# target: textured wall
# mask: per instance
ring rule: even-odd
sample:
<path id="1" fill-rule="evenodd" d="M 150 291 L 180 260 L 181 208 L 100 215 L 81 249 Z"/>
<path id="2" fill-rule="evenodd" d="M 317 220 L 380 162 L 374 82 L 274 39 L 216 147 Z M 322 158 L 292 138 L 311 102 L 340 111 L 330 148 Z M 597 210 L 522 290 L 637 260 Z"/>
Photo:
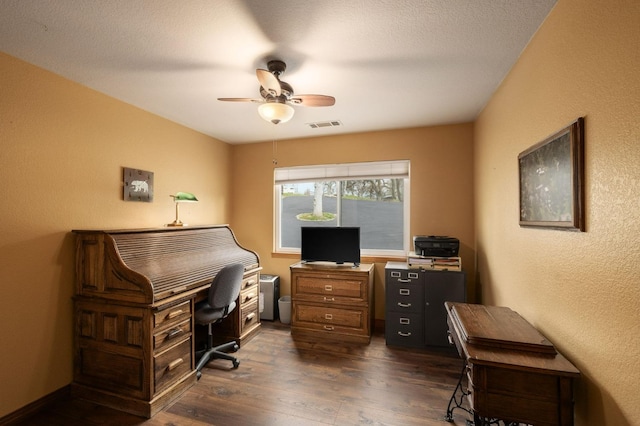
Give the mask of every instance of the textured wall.
<path id="1" fill-rule="evenodd" d="M 576 387 L 576 425 L 636 425 L 640 414 L 636 389 L 640 380 L 640 317 L 638 313 L 640 260 L 640 111 L 640 3 L 636 1 L 560 0 L 477 121 L 475 128 L 475 165 L 476 217 L 479 281 L 484 303 L 511 306 L 542 331 L 582 371 L 583 377 Z M 518 227 L 518 154 L 579 117 L 585 116 L 586 158 L 585 164 L 586 232 L 580 233 L 522 228 Z"/>
<path id="2" fill-rule="evenodd" d="M 315 164 L 406 159 L 411 160 L 410 238 L 414 235 L 451 235 L 460 238 L 463 265 L 468 274 L 470 293 L 474 294 L 475 251 L 474 247 L 472 175 L 473 153 L 472 145 L 473 124 L 453 125 L 291 140 L 277 142 L 275 153 L 280 167 Z M 273 243 L 273 171 L 274 143 L 260 143 L 234 146 L 233 175 L 233 228 L 241 242 L 258 251 L 265 273 L 281 275 L 282 294 L 290 294 L 289 265 L 299 260 L 299 256 L 272 255 Z M 375 263 L 376 318 L 384 319 L 384 266 L 387 260 L 381 259 Z"/>
<path id="3" fill-rule="evenodd" d="M 71 229 L 159 227 L 174 220 L 174 206 L 169 195 L 179 191 L 194 192 L 201 202 L 181 208 L 181 218 L 189 223 L 227 223 L 229 219 L 229 146 L 66 80 L 0 53 L 0 94 L 0 173 L 2 204 L 0 227 L 0 284 L 2 295 L 0 354 L 0 417 L 69 384 L 72 379 L 72 297 L 74 285 L 74 244 Z M 153 203 L 122 201 L 122 166 L 154 171 L 155 190 Z"/>

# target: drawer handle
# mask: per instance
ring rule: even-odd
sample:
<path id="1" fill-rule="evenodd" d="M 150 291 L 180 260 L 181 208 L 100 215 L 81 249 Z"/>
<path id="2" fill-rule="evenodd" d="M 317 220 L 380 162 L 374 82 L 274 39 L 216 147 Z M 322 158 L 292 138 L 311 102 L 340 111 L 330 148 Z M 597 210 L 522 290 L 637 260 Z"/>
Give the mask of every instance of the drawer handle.
<path id="1" fill-rule="evenodd" d="M 171 371 L 175 369 L 185 361 L 181 358 L 180 358 L 171 362 L 167 367 L 167 371 Z"/>
<path id="2" fill-rule="evenodd" d="M 400 318 L 399 323 L 405 325 L 409 325 L 410 323 L 410 319 L 408 318 Z"/>
<path id="3" fill-rule="evenodd" d="M 412 281 L 409 279 L 399 279 L 396 281 L 400 282 L 405 283 L 409 283 Z"/>
<path id="4" fill-rule="evenodd" d="M 332 314 L 328 313 L 326 314 L 325 315 L 325 319 L 330 320 L 334 319 L 333 318 Z"/>
<path id="5" fill-rule="evenodd" d="M 397 305 L 400 307 L 404 308 L 408 308 L 412 306 L 411 303 L 406 304 L 398 302 Z"/>
<path id="6" fill-rule="evenodd" d="M 333 291 L 332 285 L 325 285 L 324 290 L 327 291 Z"/>
<path id="7" fill-rule="evenodd" d="M 179 309 L 171 312 L 167 315 L 167 319 L 172 319 L 184 313 L 182 309 Z"/>
<path id="8" fill-rule="evenodd" d="M 245 284 L 245 287 L 249 287 L 255 284 L 256 282 L 255 280 L 251 279 L 252 280 L 248 280 Z"/>
<path id="9" fill-rule="evenodd" d="M 173 338 L 178 335 L 184 332 L 183 331 L 181 328 L 177 327 L 178 328 L 173 329 L 168 332 L 167 337 L 169 339 Z"/>
<path id="10" fill-rule="evenodd" d="M 448 341 L 450 345 L 454 345 L 454 342 L 450 333 L 451 332 L 448 332 L 447 337 Z"/>
<path id="11" fill-rule="evenodd" d="M 398 335 L 402 336 L 403 337 L 409 337 L 411 336 L 411 332 L 406 333 L 398 331 Z"/>
<path id="12" fill-rule="evenodd" d="M 171 292 L 173 294 L 181 293 L 187 290 L 187 288 L 186 286 L 182 286 L 182 287 L 172 289 Z"/>
<path id="13" fill-rule="evenodd" d="M 332 331 L 334 330 L 334 327 L 332 326 L 325 325 L 324 328 L 325 330 Z"/>
<path id="14" fill-rule="evenodd" d="M 335 298 L 333 297 L 324 297 L 324 301 L 327 302 L 331 302 L 335 301 Z"/>
<path id="15" fill-rule="evenodd" d="M 399 289 L 399 294 L 405 296 L 411 295 L 410 294 L 410 289 Z"/>
<path id="16" fill-rule="evenodd" d="M 254 311 L 253 313 L 248 314 L 245 321 L 251 321 L 255 316 L 256 315 Z"/>
<path id="17" fill-rule="evenodd" d="M 246 301 L 250 300 L 256 296 L 255 292 L 250 294 L 246 295 L 245 301 Z"/>

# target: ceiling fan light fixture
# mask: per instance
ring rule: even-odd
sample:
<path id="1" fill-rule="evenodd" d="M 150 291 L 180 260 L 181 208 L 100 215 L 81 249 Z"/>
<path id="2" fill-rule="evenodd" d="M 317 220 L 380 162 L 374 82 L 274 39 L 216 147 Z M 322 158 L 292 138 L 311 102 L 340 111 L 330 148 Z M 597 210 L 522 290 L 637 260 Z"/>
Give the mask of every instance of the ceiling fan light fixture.
<path id="1" fill-rule="evenodd" d="M 266 102 L 268 103 L 261 104 L 258 108 L 258 112 L 261 117 L 265 120 L 274 124 L 284 123 L 289 121 L 293 116 L 295 111 L 294 108 L 287 104 L 278 102 Z"/>

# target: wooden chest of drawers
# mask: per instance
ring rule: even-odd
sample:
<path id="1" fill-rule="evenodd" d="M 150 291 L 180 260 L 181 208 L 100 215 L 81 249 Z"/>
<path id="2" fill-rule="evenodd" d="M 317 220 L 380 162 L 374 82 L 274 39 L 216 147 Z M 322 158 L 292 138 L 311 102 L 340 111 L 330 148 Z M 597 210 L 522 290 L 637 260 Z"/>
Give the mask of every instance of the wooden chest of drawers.
<path id="1" fill-rule="evenodd" d="M 310 335 L 319 338 L 366 343 L 370 341 L 373 324 L 373 264 L 362 264 L 358 267 L 325 265 L 298 264 L 291 265 L 292 307 L 291 329 L 294 336 Z"/>

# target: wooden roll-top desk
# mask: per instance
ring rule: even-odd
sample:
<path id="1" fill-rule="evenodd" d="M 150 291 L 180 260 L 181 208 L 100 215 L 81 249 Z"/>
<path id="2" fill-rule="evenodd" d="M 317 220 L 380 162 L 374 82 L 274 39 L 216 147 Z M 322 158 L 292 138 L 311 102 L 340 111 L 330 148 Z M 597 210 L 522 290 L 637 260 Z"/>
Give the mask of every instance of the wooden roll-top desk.
<path id="1" fill-rule="evenodd" d="M 226 225 L 130 230 L 75 230 L 76 238 L 76 284 L 74 302 L 75 323 L 74 338 L 74 379 L 71 395 L 149 418 L 154 415 L 196 382 L 194 347 L 194 309 L 196 301 L 205 298 L 213 278 L 226 264 L 241 263 L 245 268 L 242 290 L 236 308 L 215 331 L 216 335 L 226 340 L 236 340 L 240 346 L 259 331 L 259 259 L 257 254 L 240 246 L 230 228 Z"/>

